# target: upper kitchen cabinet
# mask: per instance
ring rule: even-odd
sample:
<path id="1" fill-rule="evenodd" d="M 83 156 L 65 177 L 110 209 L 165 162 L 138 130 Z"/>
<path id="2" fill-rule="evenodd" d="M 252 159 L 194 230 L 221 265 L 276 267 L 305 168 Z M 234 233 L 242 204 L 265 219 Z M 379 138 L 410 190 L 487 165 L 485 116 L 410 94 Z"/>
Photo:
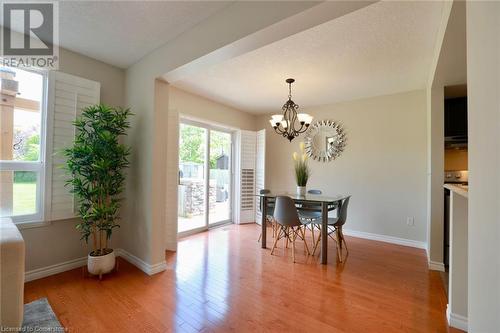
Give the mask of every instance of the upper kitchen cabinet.
<path id="1" fill-rule="evenodd" d="M 445 135 L 446 141 L 455 141 L 467 142 L 467 97 L 460 97 L 454 98 L 445 99 Z"/>

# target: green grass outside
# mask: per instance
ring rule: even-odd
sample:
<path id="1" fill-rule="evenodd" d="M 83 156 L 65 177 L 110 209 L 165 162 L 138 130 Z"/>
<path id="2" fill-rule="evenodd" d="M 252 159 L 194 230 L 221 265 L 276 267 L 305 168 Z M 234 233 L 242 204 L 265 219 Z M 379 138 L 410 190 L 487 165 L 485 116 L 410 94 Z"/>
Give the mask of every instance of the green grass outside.
<path id="1" fill-rule="evenodd" d="M 14 215 L 23 215 L 32 214 L 36 213 L 36 183 L 13 183 L 13 211 Z"/>

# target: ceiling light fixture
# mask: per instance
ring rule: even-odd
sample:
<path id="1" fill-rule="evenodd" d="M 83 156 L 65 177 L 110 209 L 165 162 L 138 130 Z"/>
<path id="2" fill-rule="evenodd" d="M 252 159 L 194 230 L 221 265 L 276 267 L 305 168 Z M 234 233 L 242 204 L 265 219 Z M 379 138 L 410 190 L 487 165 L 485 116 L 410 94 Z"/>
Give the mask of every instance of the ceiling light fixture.
<path id="1" fill-rule="evenodd" d="M 299 106 L 292 101 L 291 86 L 295 81 L 293 78 L 290 78 L 285 81 L 289 86 L 289 92 L 288 99 L 281 109 L 284 111 L 283 115 L 272 115 L 270 121 L 271 125 L 277 133 L 288 139 L 290 142 L 296 137 L 300 134 L 305 132 L 311 123 L 313 118 L 313 117 L 308 114 L 302 113 L 297 113 Z M 295 125 L 297 121 L 301 126 L 297 129 L 298 125 Z"/>

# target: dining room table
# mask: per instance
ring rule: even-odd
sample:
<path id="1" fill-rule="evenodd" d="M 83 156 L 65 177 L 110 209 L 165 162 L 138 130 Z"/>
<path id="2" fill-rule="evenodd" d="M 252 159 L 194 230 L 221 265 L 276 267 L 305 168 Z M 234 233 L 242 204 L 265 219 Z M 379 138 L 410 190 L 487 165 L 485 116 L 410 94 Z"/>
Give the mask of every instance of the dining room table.
<path id="1" fill-rule="evenodd" d="M 295 203 L 299 208 L 302 205 L 310 207 L 316 205 L 321 207 L 321 243 L 320 260 L 321 264 L 327 264 L 328 258 L 328 213 L 339 208 L 343 200 L 350 196 L 341 194 L 337 195 L 329 196 L 314 194 L 299 195 L 295 193 L 290 193 L 272 192 L 267 193 L 257 193 L 256 196 L 262 200 L 261 211 L 262 215 L 261 224 L 262 231 L 261 243 L 261 247 L 265 249 L 267 246 L 266 241 L 267 225 L 266 220 L 267 216 L 268 200 L 271 198 L 275 198 L 279 196 L 287 196 L 293 199 Z"/>

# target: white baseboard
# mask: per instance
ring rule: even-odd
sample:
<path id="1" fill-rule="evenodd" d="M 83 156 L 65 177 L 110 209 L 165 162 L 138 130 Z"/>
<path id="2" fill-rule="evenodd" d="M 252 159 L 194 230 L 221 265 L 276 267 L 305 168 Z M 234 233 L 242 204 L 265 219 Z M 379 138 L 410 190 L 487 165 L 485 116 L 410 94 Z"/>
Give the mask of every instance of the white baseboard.
<path id="1" fill-rule="evenodd" d="M 168 268 L 167 267 L 166 261 L 163 261 L 163 262 L 155 264 L 156 265 L 150 265 L 150 269 L 146 273 L 149 275 L 153 275 L 164 271 Z"/>
<path id="2" fill-rule="evenodd" d="M 86 265 L 87 261 L 87 257 L 82 257 L 76 259 L 40 268 L 28 271 L 25 274 L 25 282 L 26 282 L 42 278 L 70 270 Z"/>
<path id="3" fill-rule="evenodd" d="M 447 304 L 446 314 L 449 326 L 463 330 L 467 332 L 468 330 L 468 318 L 464 316 L 452 313 L 450 310 L 449 304 Z"/>
<path id="4" fill-rule="evenodd" d="M 384 242 L 389 243 L 406 246 L 422 249 L 426 249 L 428 245 L 424 242 L 395 237 L 377 234 L 347 229 L 343 229 L 343 234 L 354 237 Z"/>
<path id="5" fill-rule="evenodd" d="M 123 249 L 116 249 L 116 255 L 121 257 L 141 270 L 145 273 L 149 275 L 153 275 L 157 273 L 161 272 L 167 269 L 167 265 L 165 261 L 152 265 L 147 263 L 141 259 Z"/>
<path id="6" fill-rule="evenodd" d="M 439 271 L 443 272 L 445 271 L 445 267 L 444 263 L 432 261 L 430 259 L 428 262 L 428 268 L 431 270 Z"/>
<path id="7" fill-rule="evenodd" d="M 87 257 L 82 257 L 76 259 L 28 271 L 25 274 L 25 282 L 27 282 L 46 277 L 87 265 Z M 115 249 L 115 255 L 121 257 L 141 270 L 148 275 L 153 275 L 167 269 L 166 261 L 151 265 L 145 262 L 137 257 L 122 249 Z"/>
<path id="8" fill-rule="evenodd" d="M 418 241 L 395 237 L 377 234 L 376 234 L 346 229 L 343 230 L 344 234 L 349 236 L 367 239 L 385 242 L 400 245 L 423 249 L 427 251 L 427 243 Z M 430 270 L 441 271 L 445 271 L 444 263 L 440 262 L 431 261 L 427 254 L 428 263 L 428 267 Z"/>

